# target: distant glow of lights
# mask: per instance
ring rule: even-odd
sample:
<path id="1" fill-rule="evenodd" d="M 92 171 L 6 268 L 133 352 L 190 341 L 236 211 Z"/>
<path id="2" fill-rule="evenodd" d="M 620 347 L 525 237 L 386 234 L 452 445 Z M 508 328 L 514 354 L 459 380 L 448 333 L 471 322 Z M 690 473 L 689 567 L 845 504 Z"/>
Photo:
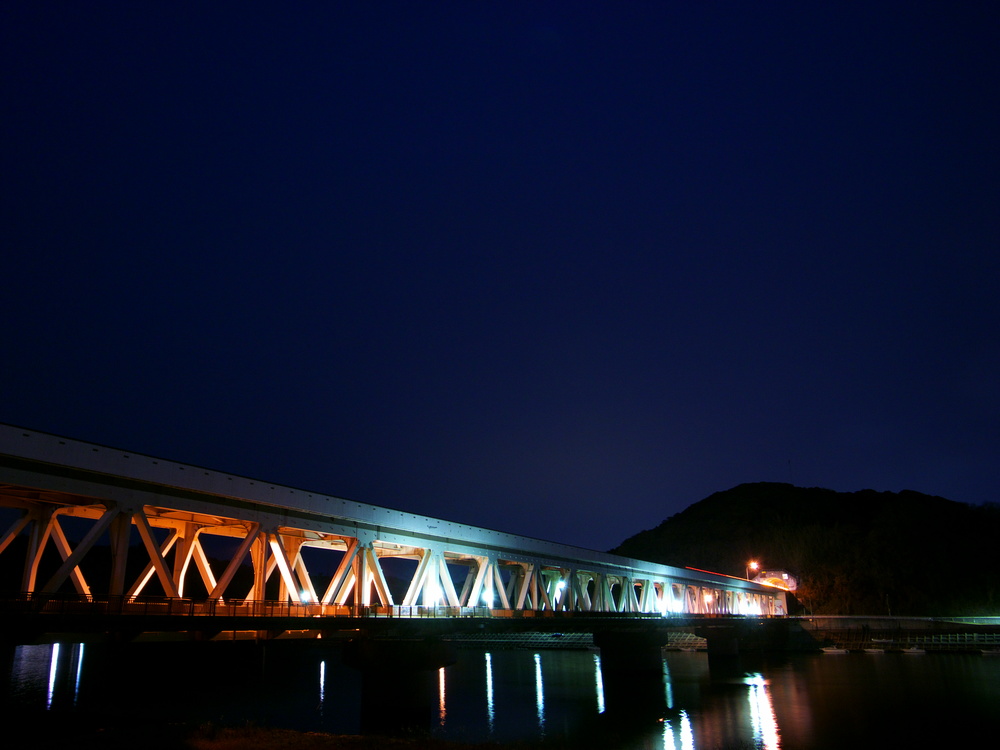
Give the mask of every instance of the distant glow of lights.
<path id="1" fill-rule="evenodd" d="M 767 683 L 761 674 L 758 673 L 745 677 L 744 683 L 750 687 L 748 697 L 750 705 L 754 744 L 766 750 L 777 750 L 780 746 L 779 731 L 771 699 L 766 687 Z"/>
<path id="2" fill-rule="evenodd" d="M 544 736 L 545 715 L 544 708 L 544 693 L 540 654 L 534 653 L 535 675 L 536 705 L 536 710 L 540 734 Z"/>
<path id="3" fill-rule="evenodd" d="M 445 686 L 445 666 L 438 669 L 439 695 L 439 725 L 443 727 L 445 725 L 447 713 L 445 697 L 446 693 Z"/>
<path id="4" fill-rule="evenodd" d="M 493 673 L 492 666 L 492 659 L 491 655 L 488 651 L 485 655 L 486 669 L 486 689 L 487 707 L 488 725 L 489 731 L 492 735 L 494 728 L 494 720 L 495 716 L 494 711 Z"/>
<path id="5" fill-rule="evenodd" d="M 50 665 L 46 706 L 47 710 L 51 708 L 53 699 L 60 647 L 60 643 L 53 643 L 52 645 Z"/>
<path id="6" fill-rule="evenodd" d="M 597 707 L 598 713 L 604 713 L 605 709 L 604 690 L 601 663 L 600 654 L 594 654 L 593 657 L 595 668 L 595 682 L 597 701 Z"/>

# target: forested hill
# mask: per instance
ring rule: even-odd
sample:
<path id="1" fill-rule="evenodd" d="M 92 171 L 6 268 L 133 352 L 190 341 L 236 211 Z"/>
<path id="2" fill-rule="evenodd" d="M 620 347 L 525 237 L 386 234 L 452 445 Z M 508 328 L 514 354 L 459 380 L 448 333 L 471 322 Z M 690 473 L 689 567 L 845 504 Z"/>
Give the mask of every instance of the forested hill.
<path id="1" fill-rule="evenodd" d="M 797 598 L 806 611 L 818 614 L 925 615 L 1000 615 L 1000 505 L 972 506 L 911 491 L 897 493 L 866 490 L 848 493 L 776 483 L 751 483 L 713 494 L 650 529 L 636 534 L 611 551 L 616 554 L 683 567 L 692 567 L 743 577 L 748 560 L 758 560 L 765 569 L 785 569 L 799 579 Z"/>

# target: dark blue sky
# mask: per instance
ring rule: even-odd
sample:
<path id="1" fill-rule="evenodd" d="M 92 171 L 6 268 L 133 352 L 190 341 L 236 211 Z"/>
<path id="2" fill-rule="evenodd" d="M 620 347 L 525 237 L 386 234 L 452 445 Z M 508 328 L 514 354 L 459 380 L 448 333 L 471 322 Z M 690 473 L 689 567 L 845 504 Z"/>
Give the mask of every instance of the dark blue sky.
<path id="1" fill-rule="evenodd" d="M 971 503 L 997 500 L 1000 432 L 1000 7 L 995 3 L 527 3 L 200 3 L 4 3 L 0 10 L 0 234 L 2 265 L 0 421 L 393 507 L 604 550 L 718 490 L 762 479 L 838 489 L 916 490 Z"/>

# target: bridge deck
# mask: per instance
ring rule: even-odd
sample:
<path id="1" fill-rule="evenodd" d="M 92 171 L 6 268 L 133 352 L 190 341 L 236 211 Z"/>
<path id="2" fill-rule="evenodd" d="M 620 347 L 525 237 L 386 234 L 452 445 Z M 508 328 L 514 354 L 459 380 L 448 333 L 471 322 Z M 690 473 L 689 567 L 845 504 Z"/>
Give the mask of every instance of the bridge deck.
<path id="1" fill-rule="evenodd" d="M 204 598 L 213 617 L 237 617 L 236 609 L 266 603 L 301 607 L 305 617 L 327 617 L 339 607 L 368 608 L 396 616 L 445 606 L 449 617 L 462 618 L 467 611 L 512 612 L 521 619 L 564 613 L 651 615 L 783 615 L 784 591 L 737 578 L 653 563 L 343 499 L 0 424 L 0 505 L 15 516 L 0 541 L 0 554 L 20 544 L 25 550 L 19 583 L 6 581 L 8 590 L 48 598 L 73 592 L 79 597 L 134 602 L 155 594 L 175 603 Z M 393 576 L 404 575 L 404 589 L 389 584 Z M 227 549 L 223 560 L 212 558 Z"/>

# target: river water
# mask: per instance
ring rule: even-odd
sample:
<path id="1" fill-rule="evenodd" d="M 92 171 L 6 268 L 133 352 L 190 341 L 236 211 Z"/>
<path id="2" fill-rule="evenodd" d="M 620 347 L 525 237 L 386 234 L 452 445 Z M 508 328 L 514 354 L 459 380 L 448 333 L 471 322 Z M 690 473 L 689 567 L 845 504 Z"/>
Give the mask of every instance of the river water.
<path id="1" fill-rule="evenodd" d="M 605 669 L 596 650 L 459 650 L 457 664 L 425 673 L 413 687 L 423 718 L 422 731 L 436 737 L 460 741 L 531 742 L 557 739 L 579 747 L 683 749 L 772 748 L 821 750 L 840 748 L 994 746 L 1000 713 L 1000 657 L 975 654 L 800 654 L 771 658 L 742 657 L 737 663 L 711 664 L 704 652 L 666 652 L 660 675 L 619 677 Z M 129 721 L 152 727 L 172 724 L 253 725 L 350 734 L 361 732 L 362 701 L 360 673 L 342 664 L 337 647 L 309 642 L 274 642 L 264 647 L 238 643 L 138 644 L 117 647 L 75 644 L 20 646 L 4 655 L 0 702 L 6 723 L 51 718 L 84 726 Z M 390 717 L 396 708 L 380 699 L 379 681 L 393 679 L 389 673 L 374 680 L 364 698 L 369 711 Z"/>

